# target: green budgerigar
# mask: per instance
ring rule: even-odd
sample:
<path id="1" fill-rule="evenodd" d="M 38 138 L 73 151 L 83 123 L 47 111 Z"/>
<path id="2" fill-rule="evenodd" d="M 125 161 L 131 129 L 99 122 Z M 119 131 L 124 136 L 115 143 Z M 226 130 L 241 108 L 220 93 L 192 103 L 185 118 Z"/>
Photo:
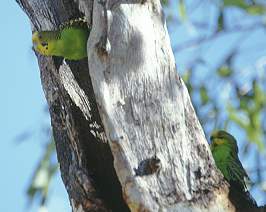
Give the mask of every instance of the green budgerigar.
<path id="1" fill-rule="evenodd" d="M 47 56 L 60 56 L 70 60 L 79 60 L 87 57 L 87 42 L 90 31 L 84 19 L 81 18 L 72 20 L 66 23 L 61 25 L 58 30 L 50 31 L 42 31 L 38 32 L 38 31 L 34 32 L 32 36 L 32 40 L 34 49 L 41 54 Z"/>
<path id="2" fill-rule="evenodd" d="M 239 207 L 243 208 L 252 207 L 257 207 L 255 200 L 251 196 L 247 189 L 246 182 L 249 178 L 238 157 L 238 148 L 236 139 L 230 134 L 222 130 L 213 132 L 210 138 L 211 142 L 211 151 L 217 167 L 222 173 L 227 182 L 229 183 L 230 187 L 229 197 L 233 198 L 233 203 Z"/>

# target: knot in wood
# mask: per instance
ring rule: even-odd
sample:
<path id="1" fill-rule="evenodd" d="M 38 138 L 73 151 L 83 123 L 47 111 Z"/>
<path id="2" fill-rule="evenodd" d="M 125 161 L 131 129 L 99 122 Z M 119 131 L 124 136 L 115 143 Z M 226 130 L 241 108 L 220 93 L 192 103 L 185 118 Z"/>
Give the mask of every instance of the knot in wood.
<path id="1" fill-rule="evenodd" d="M 159 171 L 161 167 L 161 163 L 160 159 L 155 156 L 154 157 L 146 159 L 140 162 L 140 163 L 137 169 L 134 169 L 136 176 L 141 176 L 150 175 L 155 173 Z"/>

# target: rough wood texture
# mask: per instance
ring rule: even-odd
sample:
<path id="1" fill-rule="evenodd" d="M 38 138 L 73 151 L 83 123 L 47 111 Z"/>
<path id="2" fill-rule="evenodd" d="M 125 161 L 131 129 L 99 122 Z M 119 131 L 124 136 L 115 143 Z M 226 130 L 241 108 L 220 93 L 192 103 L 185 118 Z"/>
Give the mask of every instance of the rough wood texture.
<path id="1" fill-rule="evenodd" d="M 80 11 L 84 12 L 89 23 L 93 20 L 92 31 L 88 42 L 89 62 L 89 71 L 87 61 L 71 62 L 64 64 L 60 58 L 38 57 L 43 87 L 50 111 L 62 177 L 68 192 L 73 211 L 129 211 L 127 204 L 132 211 L 230 211 L 234 210 L 227 198 L 227 188 L 216 169 L 203 133 L 192 106 L 185 85 L 177 74 L 162 11 L 159 0 L 148 0 L 144 1 L 130 0 L 125 1 L 113 0 L 108 1 L 106 6 L 108 10 L 104 12 L 98 1 L 88 0 L 80 0 L 76 2 L 69 0 L 17 0 L 29 17 L 34 30 L 52 29 L 70 18 L 81 16 Z M 107 145 L 105 133 L 109 142 Z"/>
<path id="2" fill-rule="evenodd" d="M 107 0 L 107 17 L 104 16 L 104 7 L 98 1 L 94 1 L 93 12 L 93 27 L 88 41 L 89 63 L 89 68 L 93 86 L 104 127 L 114 156 L 114 165 L 123 189 L 123 196 L 132 211 L 196 211 L 200 210 L 213 211 L 233 211 L 226 197 L 227 193 L 225 187 L 216 171 L 206 139 L 194 111 L 186 88 L 182 80 L 177 74 L 173 56 L 162 10 L 159 0 L 147 1 L 123 1 Z"/>
<path id="3" fill-rule="evenodd" d="M 61 175 L 68 193 L 71 205 L 74 211 L 128 211 L 128 207 L 124 202 L 120 185 L 113 166 L 113 158 L 103 130 L 92 87 L 88 69 L 87 59 L 76 62 L 66 61 L 66 63 L 60 58 L 43 57 L 37 54 L 40 69 L 43 88 L 49 107 L 51 118 L 51 122 L 56 143 L 58 160 L 60 164 Z M 49 30 L 57 28 L 60 24 L 70 19 L 82 16 L 77 4 L 73 1 L 65 0 L 17 0 L 18 3 L 30 18 L 33 30 Z"/>

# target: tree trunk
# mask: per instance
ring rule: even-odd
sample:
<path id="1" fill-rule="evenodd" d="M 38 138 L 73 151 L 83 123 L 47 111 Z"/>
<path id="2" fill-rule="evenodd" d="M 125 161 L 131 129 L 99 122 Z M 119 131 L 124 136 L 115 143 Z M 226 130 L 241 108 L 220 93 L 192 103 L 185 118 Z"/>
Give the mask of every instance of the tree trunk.
<path id="1" fill-rule="evenodd" d="M 168 34 L 166 28 L 164 15 L 159 0 L 108 0 L 105 5 L 104 1 L 80 0 L 76 2 L 69 0 L 17 0 L 29 17 L 34 30 L 49 30 L 57 28 L 61 23 L 73 18 L 85 15 L 92 29 L 88 42 L 88 58 L 80 61 L 64 61 L 60 58 L 37 55 L 41 73 L 42 84 L 49 107 L 62 178 L 68 193 L 73 211 L 235 211 L 228 198 L 228 188 L 217 171 L 202 129 L 193 109 L 187 90 L 182 80 L 177 74 Z"/>

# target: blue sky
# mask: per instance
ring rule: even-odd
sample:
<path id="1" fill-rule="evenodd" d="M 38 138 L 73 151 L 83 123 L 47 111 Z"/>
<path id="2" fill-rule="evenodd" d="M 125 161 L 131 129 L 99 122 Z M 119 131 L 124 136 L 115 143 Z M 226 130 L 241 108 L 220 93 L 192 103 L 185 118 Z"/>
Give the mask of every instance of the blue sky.
<path id="1" fill-rule="evenodd" d="M 37 163 L 41 156 L 42 150 L 45 144 L 44 137 L 40 132 L 43 126 L 48 126 L 50 122 L 49 118 L 44 111 L 46 103 L 41 86 L 39 71 L 36 58 L 31 48 L 31 29 L 29 21 L 27 17 L 14 1 L 3 1 L 0 10 L 0 25 L 2 29 L 0 36 L 2 51 L 0 51 L 1 64 L 0 77 L 0 95 L 2 104 L 0 106 L 0 115 L 1 119 L 0 124 L 2 145 L 1 143 L 0 165 L 4 171 L 1 173 L 0 188 L 0 196 L 6 200 L 0 203 L 0 211 L 32 212 L 37 211 L 37 206 L 35 203 L 31 209 L 27 208 L 27 201 L 25 193 L 33 171 Z M 48 202 L 48 211 L 71 211 L 67 195 L 60 177 L 58 174 L 52 183 L 49 201 Z M 253 66 L 253 62 L 266 55 L 265 50 L 243 57 L 238 64 L 240 70 L 244 68 Z M 181 43 L 181 39 L 175 39 L 176 37 L 183 38 L 194 35 L 193 29 L 188 24 L 181 27 L 176 33 L 171 33 L 173 44 L 177 40 Z M 196 50 L 192 48 L 180 54 L 176 55 L 178 69 L 185 69 L 187 61 L 189 61 L 190 57 Z M 209 51 L 203 53 L 205 57 L 213 57 L 213 61 L 218 60 L 217 49 L 222 50 L 220 45 L 210 46 Z M 19 142 L 16 140 L 17 136 L 26 130 L 34 133 L 25 142 Z M 259 41 L 265 40 L 265 34 L 256 34 L 254 40 Z M 227 43 L 237 41 L 237 35 L 233 38 L 225 38 Z M 247 166 L 252 167 L 251 160 L 243 160 Z M 256 191 L 253 193 L 258 199 L 262 195 Z M 214 61 L 210 66 L 216 66 Z M 251 60 L 246 60 L 251 57 L 255 57 Z M 189 35 L 184 31 L 190 31 Z"/>

